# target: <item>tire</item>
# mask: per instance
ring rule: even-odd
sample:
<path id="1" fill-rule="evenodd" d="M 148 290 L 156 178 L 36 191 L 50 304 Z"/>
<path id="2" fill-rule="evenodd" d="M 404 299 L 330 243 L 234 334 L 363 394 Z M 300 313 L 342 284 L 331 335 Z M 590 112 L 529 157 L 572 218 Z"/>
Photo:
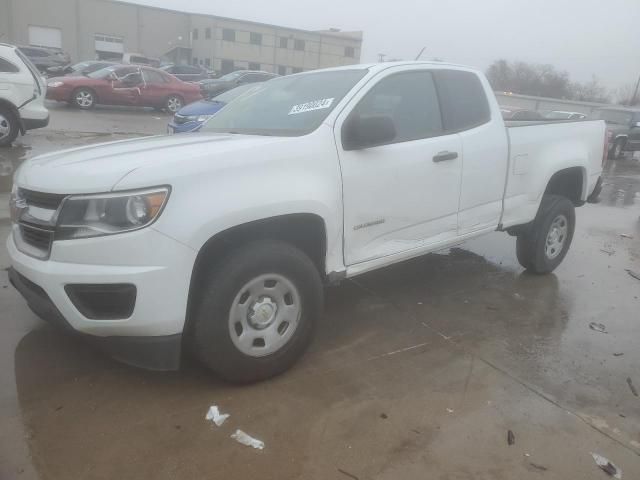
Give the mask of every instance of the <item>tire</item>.
<path id="1" fill-rule="evenodd" d="M 180 96 L 176 95 L 170 95 L 165 102 L 164 108 L 168 113 L 173 114 L 177 113 L 184 105 L 184 101 Z"/>
<path id="2" fill-rule="evenodd" d="M 613 159 L 617 159 L 622 157 L 623 155 L 623 150 L 625 145 L 625 141 L 622 139 L 617 139 L 609 152 L 608 158 Z"/>
<path id="3" fill-rule="evenodd" d="M 544 195 L 536 217 L 529 228 L 517 237 L 516 250 L 518 261 L 528 271 L 538 274 L 546 274 L 551 272 L 562 262 L 570 247 L 575 228 L 575 209 L 573 203 L 565 197 L 554 195 Z"/>
<path id="4" fill-rule="evenodd" d="M 20 130 L 20 127 L 18 119 L 13 111 L 5 107 L 0 107 L 0 146 L 10 146 L 17 136 Z"/>
<path id="5" fill-rule="evenodd" d="M 95 107 L 97 100 L 96 94 L 93 90 L 86 88 L 79 88 L 74 90 L 71 97 L 71 103 L 74 107 L 85 110 L 91 109 Z"/>
<path id="6" fill-rule="evenodd" d="M 205 284 L 196 309 L 191 331 L 193 348 L 199 359 L 209 368 L 225 380 L 235 383 L 248 383 L 263 380 L 279 374 L 291 367 L 305 351 L 311 340 L 315 322 L 323 308 L 323 288 L 319 273 L 310 258 L 297 248 L 279 241 L 264 240 L 246 245 L 231 253 L 211 274 Z"/>

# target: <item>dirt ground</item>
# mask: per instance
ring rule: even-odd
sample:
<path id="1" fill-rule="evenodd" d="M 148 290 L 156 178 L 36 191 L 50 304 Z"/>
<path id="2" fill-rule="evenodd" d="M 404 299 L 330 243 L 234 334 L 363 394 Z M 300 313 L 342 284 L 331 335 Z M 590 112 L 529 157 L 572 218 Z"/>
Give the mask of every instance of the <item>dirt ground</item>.
<path id="1" fill-rule="evenodd" d="M 590 452 L 599 453 L 621 468 L 625 479 L 640 478 L 640 398 L 635 396 L 628 382 L 640 391 L 640 281 L 626 271 L 640 272 L 640 162 L 630 156 L 609 165 L 600 204 L 578 208 L 574 243 L 562 265 L 550 276 L 526 275 L 515 260 L 515 240 L 502 232 L 464 243 L 458 247 L 360 277 L 327 290 L 327 309 L 310 350 L 292 370 L 270 381 L 243 387 L 224 384 L 190 359 L 179 373 L 153 373 L 124 366 L 107 358 L 82 341 L 59 332 L 35 317 L 7 280 L 8 255 L 0 246 L 0 479 L 360 479 L 606 479 L 608 475 L 597 467 Z M 139 133 L 163 133 L 167 119 L 155 113 L 119 111 L 77 112 L 55 106 L 51 128 L 25 135 L 13 149 L 0 149 L 0 235 L 4 240 L 10 231 L 6 202 L 12 171 L 27 157 L 56 149 L 126 137 Z M 253 450 L 229 438 L 237 428 L 265 442 L 265 450 Z M 231 415 L 220 428 L 204 420 L 210 404 Z M 591 321 L 605 325 L 606 334 L 589 328 Z M 508 445 L 508 431 L 513 432 L 514 445 Z"/>

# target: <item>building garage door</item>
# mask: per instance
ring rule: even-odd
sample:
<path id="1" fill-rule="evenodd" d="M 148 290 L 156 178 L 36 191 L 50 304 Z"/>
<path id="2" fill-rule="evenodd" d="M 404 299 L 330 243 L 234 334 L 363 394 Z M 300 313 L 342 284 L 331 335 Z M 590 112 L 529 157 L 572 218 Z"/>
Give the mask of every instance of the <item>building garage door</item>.
<path id="1" fill-rule="evenodd" d="M 47 27 L 35 26 L 29 25 L 28 30 L 29 44 L 33 46 L 56 48 L 61 49 L 62 47 L 62 33 L 60 29 Z"/>

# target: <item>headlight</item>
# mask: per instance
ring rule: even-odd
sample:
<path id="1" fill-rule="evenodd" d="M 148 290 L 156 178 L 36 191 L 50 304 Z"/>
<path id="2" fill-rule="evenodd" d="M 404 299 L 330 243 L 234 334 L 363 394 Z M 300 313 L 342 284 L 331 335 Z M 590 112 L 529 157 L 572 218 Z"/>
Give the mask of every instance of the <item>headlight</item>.
<path id="1" fill-rule="evenodd" d="M 85 238 L 127 232 L 146 227 L 155 221 L 163 209 L 169 195 L 169 187 L 154 188 L 136 191 L 91 195 L 70 196 L 65 199 L 57 220 L 56 239 L 70 239 Z"/>
<path id="2" fill-rule="evenodd" d="M 201 115 L 197 117 L 197 121 L 200 122 L 204 122 L 210 119 L 213 115 Z"/>
<path id="3" fill-rule="evenodd" d="M 46 85 L 50 88 L 55 88 L 60 87 L 64 85 L 64 83 L 60 81 L 56 81 L 54 82 L 50 82 Z"/>

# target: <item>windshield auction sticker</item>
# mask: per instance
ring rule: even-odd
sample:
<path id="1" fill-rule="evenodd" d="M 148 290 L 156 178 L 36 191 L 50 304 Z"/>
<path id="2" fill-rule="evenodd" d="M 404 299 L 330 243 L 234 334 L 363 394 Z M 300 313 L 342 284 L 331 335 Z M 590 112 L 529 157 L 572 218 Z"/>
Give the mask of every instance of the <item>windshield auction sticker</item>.
<path id="1" fill-rule="evenodd" d="M 316 100 L 308 102 L 302 104 L 294 105 L 289 112 L 288 115 L 293 115 L 317 110 L 330 108 L 335 98 L 326 98 L 324 99 Z"/>

